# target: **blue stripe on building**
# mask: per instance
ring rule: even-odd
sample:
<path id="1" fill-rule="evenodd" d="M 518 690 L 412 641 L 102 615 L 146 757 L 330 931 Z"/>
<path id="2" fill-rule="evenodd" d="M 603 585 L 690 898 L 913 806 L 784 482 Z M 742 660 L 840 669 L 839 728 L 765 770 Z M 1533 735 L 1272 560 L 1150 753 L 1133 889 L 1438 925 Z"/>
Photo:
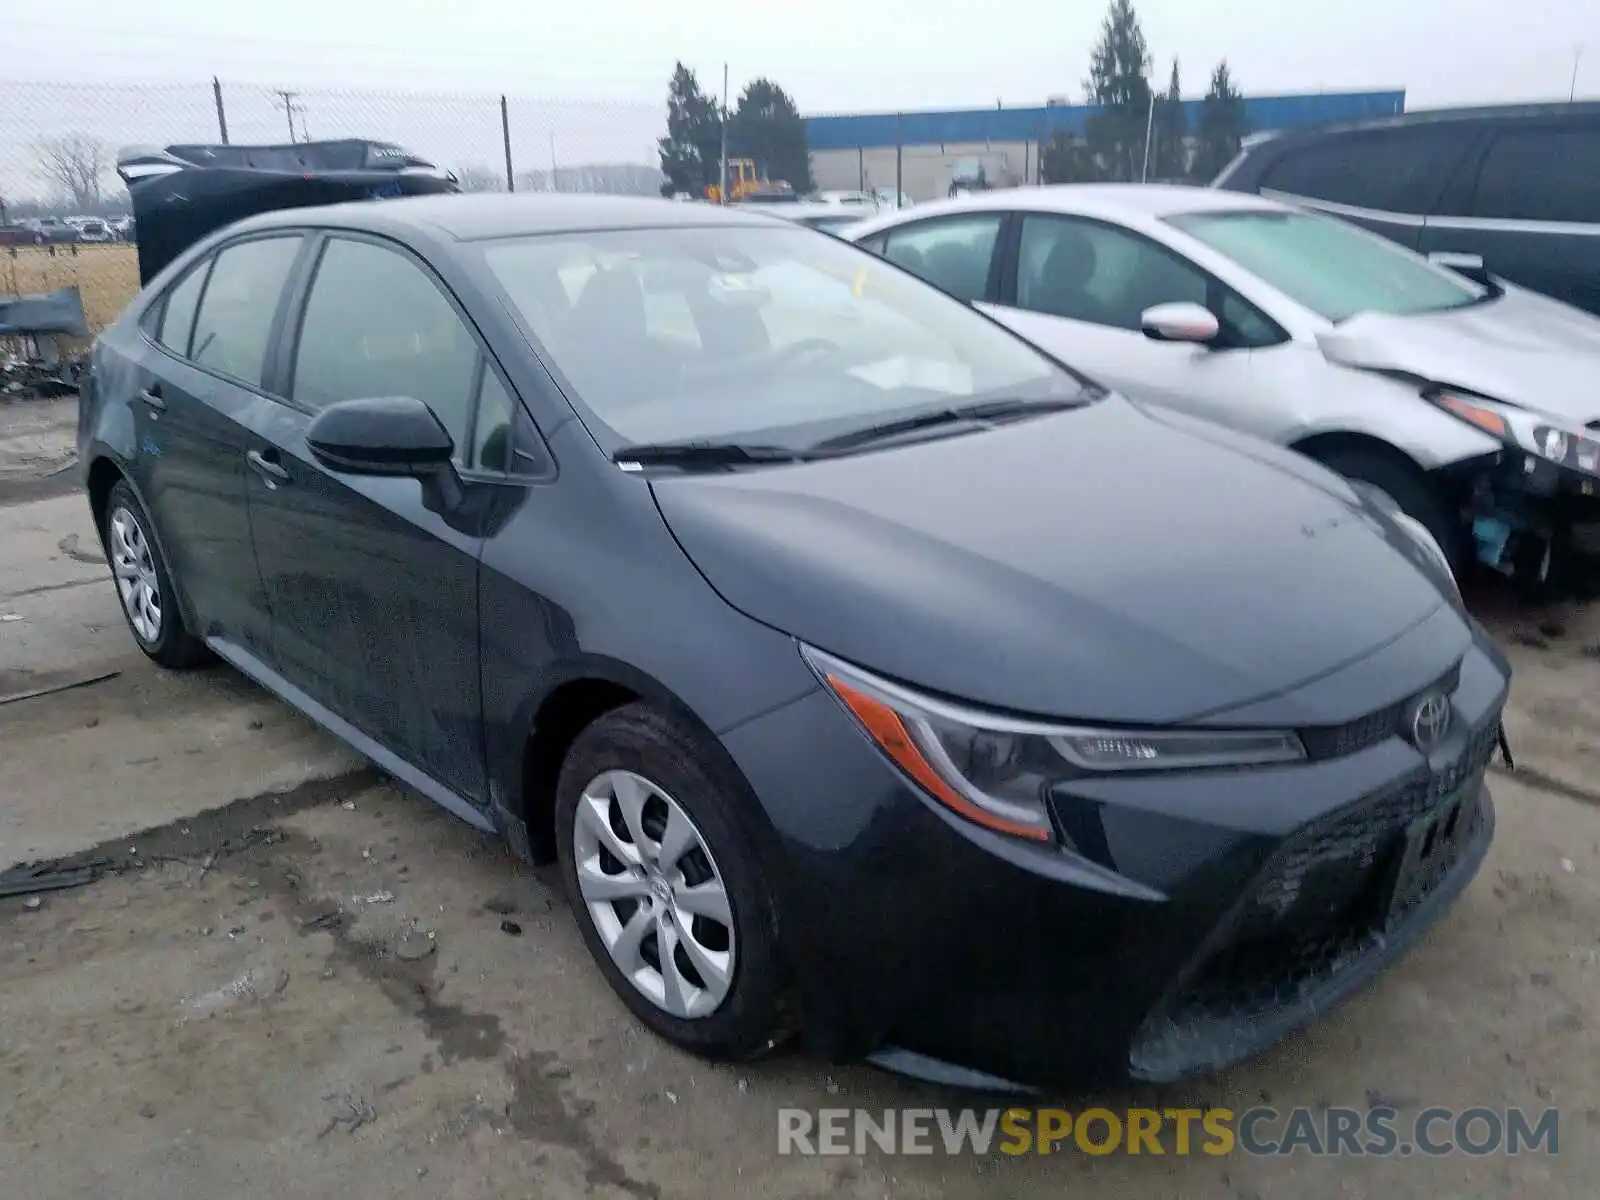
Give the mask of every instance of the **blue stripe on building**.
<path id="1" fill-rule="evenodd" d="M 1038 141 L 1058 131 L 1081 135 L 1086 119 L 1095 109 L 1090 106 L 1052 106 L 821 116 L 804 118 L 810 151 L 962 143 Z M 1245 98 L 1246 115 L 1251 131 L 1278 130 L 1396 114 L 1404 111 L 1405 91 L 1342 92 Z M 1183 101 L 1192 128 L 1197 124 L 1202 100 Z"/>

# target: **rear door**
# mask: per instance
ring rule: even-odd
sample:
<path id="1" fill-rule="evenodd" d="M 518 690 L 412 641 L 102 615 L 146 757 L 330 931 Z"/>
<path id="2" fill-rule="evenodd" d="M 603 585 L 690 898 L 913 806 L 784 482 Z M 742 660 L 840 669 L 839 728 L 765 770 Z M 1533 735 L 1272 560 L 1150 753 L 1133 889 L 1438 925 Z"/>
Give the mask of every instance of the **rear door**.
<path id="1" fill-rule="evenodd" d="M 1600 315 L 1600 121 L 1585 119 L 1522 120 L 1506 122 L 1494 131 L 1471 173 L 1470 186 L 1428 219 L 1423 248 L 1428 251 L 1455 251 L 1480 255 L 1492 273 Z"/>
<path id="2" fill-rule="evenodd" d="M 270 644 L 270 620 L 252 546 L 245 485 L 246 413 L 254 405 L 267 403 L 262 392 L 267 352 L 287 294 L 285 283 L 305 241 L 302 237 L 277 235 L 232 241 L 188 270 L 149 313 L 137 353 L 140 394 L 133 406 L 137 453 L 133 469 L 179 587 L 191 607 L 198 635 L 223 638 L 259 655 Z"/>
<path id="3" fill-rule="evenodd" d="M 476 479 L 484 447 L 475 444 L 477 397 L 487 393 L 496 411 L 506 408 L 505 394 L 469 322 L 432 271 L 410 252 L 386 240 L 340 233 L 324 239 L 279 360 L 281 401 L 253 412 L 251 513 L 256 548 L 273 617 L 273 663 L 285 680 L 370 738 L 472 802 L 486 802 L 479 665 L 477 563 L 482 543 L 482 524 L 469 518 L 476 490 L 496 486 Z M 340 400 L 399 395 L 421 399 L 433 409 L 454 439 L 467 498 L 460 512 L 427 510 L 417 480 L 340 475 L 317 463 L 307 448 L 305 433 L 316 412 Z M 487 422 L 504 426 L 504 414 Z M 504 453 L 497 441 L 487 452 Z"/>
<path id="4" fill-rule="evenodd" d="M 1368 228 L 1414 250 L 1420 248 L 1425 219 L 1465 163 L 1478 138 L 1475 128 L 1459 122 L 1432 122 L 1387 129 L 1367 129 L 1327 134 L 1285 151 L 1264 169 L 1259 190 L 1264 194 L 1313 207 Z"/>

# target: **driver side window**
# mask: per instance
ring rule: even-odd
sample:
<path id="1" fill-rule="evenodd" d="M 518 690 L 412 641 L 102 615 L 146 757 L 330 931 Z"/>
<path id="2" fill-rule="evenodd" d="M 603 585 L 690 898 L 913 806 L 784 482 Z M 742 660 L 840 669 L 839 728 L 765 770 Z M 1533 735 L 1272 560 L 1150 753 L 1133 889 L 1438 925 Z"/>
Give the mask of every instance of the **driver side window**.
<path id="1" fill-rule="evenodd" d="M 472 408 L 478 376 L 479 350 L 476 341 L 436 283 L 409 257 L 370 242 L 334 237 L 326 245 L 306 303 L 294 368 L 293 397 L 312 411 L 343 400 L 390 396 L 411 396 L 433 409 L 455 442 L 457 465 L 466 464 Z"/>
<path id="2" fill-rule="evenodd" d="M 1250 303 L 1182 257 L 1142 237 L 1099 222 L 1064 216 L 1029 214 L 1023 217 L 1019 242 L 1016 281 L 1016 306 L 1030 311 L 1137 332 L 1141 330 L 1143 312 L 1164 303 L 1192 303 L 1208 309 L 1217 317 L 1221 330 L 1218 346 L 1229 348 L 1264 347 L 1286 340 L 1281 330 Z"/>

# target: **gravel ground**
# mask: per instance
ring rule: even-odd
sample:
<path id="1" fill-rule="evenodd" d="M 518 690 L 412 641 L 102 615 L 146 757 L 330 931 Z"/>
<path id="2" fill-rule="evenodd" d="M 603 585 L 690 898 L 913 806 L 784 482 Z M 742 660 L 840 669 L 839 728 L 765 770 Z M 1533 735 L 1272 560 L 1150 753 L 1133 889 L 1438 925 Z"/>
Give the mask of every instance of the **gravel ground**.
<path id="1" fill-rule="evenodd" d="M 1405 1117 L 1429 1105 L 1560 1109 L 1560 1155 L 1372 1159 L 1226 1156 L 778 1156 L 777 1110 L 988 1104 L 905 1082 L 863 1066 L 836 1067 L 792 1053 L 743 1069 L 708 1067 L 642 1033 L 593 969 L 554 882 L 422 800 L 388 786 L 348 752 L 224 667 L 178 678 L 151 669 L 126 635 L 71 473 L 48 478 L 71 426 L 70 405 L 0 407 L 0 619 L 0 698 L 109 674 L 100 682 L 0 705 L 0 865 L 55 855 L 104 860 L 106 875 L 92 887 L 0 901 L 0 1173 L 7 1195 L 35 1197 L 540 1197 L 1027 1198 L 1094 1186 L 1130 1200 L 1344 1200 L 1531 1195 L 1593 1200 L 1600 1116 L 1600 769 L 1600 619 L 1587 612 L 1519 613 L 1494 593 L 1475 598 L 1518 661 L 1511 724 L 1520 771 L 1493 778 L 1501 828 L 1481 877 L 1426 942 L 1368 992 L 1271 1056 L 1183 1089 L 1071 1098 L 1070 1107 L 1397 1106 Z"/>

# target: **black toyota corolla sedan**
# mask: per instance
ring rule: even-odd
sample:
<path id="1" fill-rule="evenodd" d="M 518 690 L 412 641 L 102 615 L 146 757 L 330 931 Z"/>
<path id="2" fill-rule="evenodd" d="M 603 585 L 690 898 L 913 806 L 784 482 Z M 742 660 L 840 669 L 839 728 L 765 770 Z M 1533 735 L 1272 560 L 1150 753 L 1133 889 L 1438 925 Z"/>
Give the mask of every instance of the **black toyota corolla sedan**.
<path id="1" fill-rule="evenodd" d="M 444 196 L 275 212 L 214 233 L 165 268 L 97 344 L 78 437 L 88 493 L 133 637 L 156 663 L 180 669 L 217 655 L 346 740 L 398 779 L 533 859 L 557 859 L 597 967 L 642 1022 L 673 1043 L 714 1058 L 748 1057 L 799 1033 L 815 1052 L 980 1085 L 1183 1078 L 1259 1052 L 1377 975 L 1449 907 L 1480 866 L 1494 825 L 1484 781 L 1508 688 L 1508 664 L 1462 607 L 1427 535 L 1304 458 L 1107 393 L 960 302 L 858 248 L 764 215 L 623 198 Z"/>

